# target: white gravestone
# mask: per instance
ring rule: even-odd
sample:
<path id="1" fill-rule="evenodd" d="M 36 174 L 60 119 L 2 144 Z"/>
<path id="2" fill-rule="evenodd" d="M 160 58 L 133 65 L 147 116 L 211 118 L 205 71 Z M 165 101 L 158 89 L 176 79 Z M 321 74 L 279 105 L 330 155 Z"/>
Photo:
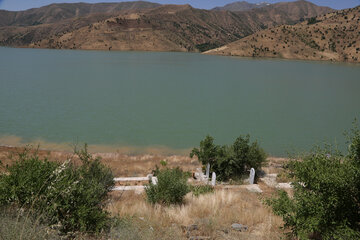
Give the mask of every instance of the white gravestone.
<path id="1" fill-rule="evenodd" d="M 208 162 L 206 169 L 206 175 L 207 179 L 209 179 L 210 169 L 210 165 Z"/>
<path id="2" fill-rule="evenodd" d="M 212 174 L 211 185 L 214 187 L 216 184 L 216 174 L 214 171 Z"/>
<path id="3" fill-rule="evenodd" d="M 249 180 L 250 184 L 254 184 L 255 174 L 255 169 L 253 168 L 251 168 L 250 172 L 250 176 Z"/>
<path id="4" fill-rule="evenodd" d="M 151 180 L 153 185 L 157 185 L 158 181 L 158 178 L 156 177 L 152 177 Z"/>

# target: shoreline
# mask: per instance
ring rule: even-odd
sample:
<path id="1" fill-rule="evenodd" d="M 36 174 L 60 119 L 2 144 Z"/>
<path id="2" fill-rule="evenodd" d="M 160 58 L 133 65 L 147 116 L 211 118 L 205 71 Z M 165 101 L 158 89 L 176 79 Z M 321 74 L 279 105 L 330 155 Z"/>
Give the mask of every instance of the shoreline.
<path id="1" fill-rule="evenodd" d="M 260 60 L 265 60 L 270 61 L 274 60 L 285 61 L 296 61 L 316 63 L 334 64 L 338 64 L 355 65 L 360 66 L 360 61 L 354 62 L 356 61 L 340 61 L 332 59 L 320 59 L 322 58 L 317 59 L 297 58 L 274 57 L 266 56 L 256 56 L 223 54 L 219 53 L 213 49 L 204 52 L 188 51 L 169 51 L 139 50 L 117 50 L 95 49 L 82 49 L 60 48 L 43 48 L 39 47 L 17 46 L 1 46 L 0 44 L 0 48 L 19 49 L 32 49 L 41 50 L 72 51 L 96 52 L 108 52 L 123 53 L 121 52 L 130 53 L 169 53 L 192 54 L 198 54 L 206 56 L 212 56 L 233 58 L 237 59 Z"/>
<path id="2" fill-rule="evenodd" d="M 110 168 L 115 177 L 137 177 L 146 176 L 152 172 L 157 166 L 161 166 L 161 161 L 167 161 L 167 167 L 173 168 L 178 167 L 185 171 L 194 172 L 197 168 L 201 168 L 201 164 L 196 157 L 192 158 L 188 155 L 175 155 L 147 154 L 128 155 L 117 152 L 105 152 L 101 153 L 91 153 L 94 158 L 99 157 L 101 162 Z M 69 159 L 73 160 L 75 164 L 79 164 L 78 157 L 72 152 L 49 150 L 39 149 L 37 154 L 40 159 L 46 159 L 50 161 L 58 162 L 62 163 Z M 0 143 L 0 172 L 4 170 L 6 166 L 10 166 L 17 159 L 16 155 L 24 150 L 24 147 L 18 147 L 4 146 Z M 276 173 L 281 170 L 285 162 L 289 161 L 290 158 L 267 156 L 268 164 L 262 168 L 265 171 L 269 171 L 272 173 Z M 29 153 L 34 154 L 36 149 L 32 148 Z"/>
<path id="3" fill-rule="evenodd" d="M 183 149 L 172 152 L 163 152 L 159 151 L 147 152 L 146 151 L 142 152 L 131 152 L 121 151 L 128 147 L 119 147 L 113 151 L 109 149 L 113 147 L 108 147 L 108 151 L 93 151 L 91 150 L 93 146 L 99 146 L 97 145 L 88 145 L 88 149 L 91 154 L 98 156 L 104 155 L 105 156 L 110 154 L 114 154 L 132 157 L 141 156 L 155 156 L 170 157 L 177 156 L 188 157 L 192 149 L 192 148 L 187 149 Z M 12 150 L 23 150 L 27 148 L 30 150 L 38 150 L 44 152 L 52 152 L 66 154 L 73 154 L 74 152 L 73 150 L 59 149 L 54 149 L 43 147 L 39 144 L 37 145 L 29 143 L 29 144 L 24 143 L 18 146 L 0 143 L 0 152 L 5 149 Z M 271 155 L 268 155 L 267 158 L 270 159 L 288 159 L 288 157 Z M 81 148 L 85 145 L 81 144 L 75 146 Z M 145 147 L 142 149 L 156 149 L 154 148 L 149 148 Z M 158 148 L 159 150 L 162 148 Z"/>

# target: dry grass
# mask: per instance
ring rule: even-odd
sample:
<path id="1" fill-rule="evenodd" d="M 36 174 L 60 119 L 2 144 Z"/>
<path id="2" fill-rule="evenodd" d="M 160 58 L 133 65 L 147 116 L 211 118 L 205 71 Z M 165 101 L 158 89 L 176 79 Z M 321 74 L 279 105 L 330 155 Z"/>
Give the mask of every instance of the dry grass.
<path id="1" fill-rule="evenodd" d="M 278 217 L 274 216 L 269 209 L 262 204 L 257 194 L 232 190 L 225 190 L 217 189 L 215 193 L 202 195 L 198 197 L 194 197 L 191 193 L 186 196 L 185 204 L 181 206 L 173 206 L 167 207 L 159 205 L 153 206 L 146 202 L 144 195 L 137 195 L 129 192 L 124 194 L 120 199 L 113 195 L 113 202 L 110 206 L 110 211 L 121 216 L 129 216 L 148 224 L 148 228 L 153 228 L 154 232 L 158 233 L 157 237 L 161 239 L 166 238 L 167 232 L 162 232 L 166 229 L 171 229 L 173 234 L 177 234 L 180 238 L 186 238 L 186 235 L 182 231 L 182 226 L 187 226 L 193 224 L 198 224 L 199 230 L 192 232 L 192 235 L 199 236 L 208 236 L 212 239 L 238 239 L 242 237 L 245 239 L 279 239 L 281 235 L 279 228 L 282 224 L 282 220 Z M 232 223 L 240 223 L 248 226 L 249 230 L 243 233 L 237 232 L 231 229 Z"/>
<path id="2" fill-rule="evenodd" d="M 271 174 L 277 174 L 281 173 L 284 169 L 284 167 L 289 161 L 289 159 L 287 158 L 280 158 L 270 157 L 266 160 L 268 161 L 268 165 L 267 166 L 262 168 L 266 173 Z"/>
<path id="3" fill-rule="evenodd" d="M 60 238 L 55 232 L 45 225 L 41 224 L 39 217 L 35 218 L 30 214 L 25 212 L 17 211 L 13 209 L 7 208 L 9 209 L 0 209 L 0 240 L 36 240 L 40 239 L 47 240 L 55 240 Z"/>
<path id="4" fill-rule="evenodd" d="M 145 154 L 133 155 L 125 154 L 121 152 L 109 153 L 94 153 L 93 157 L 100 157 L 102 162 L 110 168 L 116 177 L 125 177 L 129 176 L 133 177 L 140 176 L 146 176 L 154 170 L 156 165 L 160 166 L 160 161 L 163 160 L 167 161 L 169 167 L 173 167 L 180 166 L 185 171 L 192 171 L 201 166 L 200 165 L 196 158 L 192 159 L 184 154 L 184 155 L 151 154 Z M 37 154 L 42 158 L 47 158 L 51 161 L 63 162 L 68 159 L 71 158 L 76 161 L 76 157 L 72 152 L 40 150 Z M 0 146 L 0 161 L 5 165 L 11 165 L 14 161 L 12 156 L 17 156 L 15 155 L 25 149 L 21 147 L 10 147 Z"/>
<path id="5" fill-rule="evenodd" d="M 134 177 L 137 176 L 145 176 L 150 173 L 154 170 L 156 165 L 160 166 L 160 161 L 163 160 L 167 161 L 167 166 L 171 168 L 179 166 L 185 171 L 194 171 L 196 168 L 201 167 L 197 159 L 191 159 L 190 157 L 177 155 L 170 156 L 158 155 L 140 155 L 132 156 L 114 153 L 115 154 L 95 154 L 102 158 L 102 162 L 111 168 L 113 172 L 116 176 L 123 176 L 121 177 L 130 176 Z"/>

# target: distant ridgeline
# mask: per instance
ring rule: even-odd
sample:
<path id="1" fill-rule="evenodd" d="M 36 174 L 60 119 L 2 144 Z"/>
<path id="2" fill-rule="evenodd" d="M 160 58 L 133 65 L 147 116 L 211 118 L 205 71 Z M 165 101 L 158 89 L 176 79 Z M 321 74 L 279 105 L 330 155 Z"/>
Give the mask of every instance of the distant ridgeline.
<path id="1" fill-rule="evenodd" d="M 155 3 L 138 1 L 134 2 L 88 4 L 84 3 L 64 4 L 54 4 L 39 8 L 16 12 L 0 10 L 0 46 L 44 48 L 69 49 L 127 50 L 201 52 L 216 48 L 231 43 L 262 30 L 285 24 L 295 25 L 302 19 L 307 19 L 333 12 L 331 8 L 317 6 L 307 1 L 285 2 L 274 4 L 252 4 L 244 2 L 239 2 L 210 10 L 195 9 L 189 5 L 162 5 Z"/>

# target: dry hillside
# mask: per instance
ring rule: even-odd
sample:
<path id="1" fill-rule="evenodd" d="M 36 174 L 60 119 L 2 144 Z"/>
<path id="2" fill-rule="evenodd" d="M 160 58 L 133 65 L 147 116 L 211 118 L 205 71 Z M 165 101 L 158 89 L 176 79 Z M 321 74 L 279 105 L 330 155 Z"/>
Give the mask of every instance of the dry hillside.
<path id="1" fill-rule="evenodd" d="M 67 33 L 60 36 L 52 36 L 30 45 L 32 47 L 50 48 L 83 49 L 95 49 L 161 51 L 196 51 L 204 49 L 209 49 L 226 44 L 248 35 L 262 28 L 261 24 L 250 20 L 252 17 L 246 16 L 249 20 L 245 21 L 237 15 L 230 12 L 218 12 L 195 9 L 188 5 L 165 5 L 158 8 L 144 12 L 125 14 L 110 18 Z"/>
<path id="2" fill-rule="evenodd" d="M 339 11 L 315 18 L 310 19 L 301 23 L 292 26 L 288 25 L 281 26 L 259 32 L 235 42 L 227 45 L 207 52 L 209 54 L 254 57 L 274 57 L 290 59 L 319 60 L 344 61 L 353 62 L 360 62 L 360 7 Z"/>
<path id="3" fill-rule="evenodd" d="M 129 9 L 114 13 L 107 11 L 100 13 L 92 13 L 82 17 L 69 18 L 55 23 L 46 23 L 33 26 L 23 26 L 15 25 L 0 27 L 0 45 L 22 47 L 80 49 L 123 50 L 170 51 L 206 51 L 235 41 L 266 28 L 283 24 L 294 24 L 301 19 L 314 16 L 332 11 L 330 8 L 320 7 L 305 1 L 298 1 L 273 5 L 248 11 L 239 12 L 202 10 L 193 8 L 189 5 L 164 5 L 151 9 Z"/>
<path id="4" fill-rule="evenodd" d="M 141 1 L 134 2 L 106 3 L 89 4 L 87 3 L 69 3 L 53 4 L 39 8 L 35 8 L 23 11 L 10 11 L 0 10 L 0 26 L 31 26 L 35 25 L 44 24 L 55 23 L 66 19 L 84 17 L 90 14 L 108 13 L 114 13 L 125 10 L 132 10 L 147 9 L 154 8 L 160 6 L 160 4 Z"/>
<path id="5" fill-rule="evenodd" d="M 240 1 L 236 2 L 230 3 L 222 7 L 216 7 L 211 10 L 215 10 L 222 11 L 220 10 L 233 11 L 247 11 L 255 8 L 259 8 L 270 5 L 269 3 L 264 2 L 256 4 L 251 3 L 244 1 Z"/>

